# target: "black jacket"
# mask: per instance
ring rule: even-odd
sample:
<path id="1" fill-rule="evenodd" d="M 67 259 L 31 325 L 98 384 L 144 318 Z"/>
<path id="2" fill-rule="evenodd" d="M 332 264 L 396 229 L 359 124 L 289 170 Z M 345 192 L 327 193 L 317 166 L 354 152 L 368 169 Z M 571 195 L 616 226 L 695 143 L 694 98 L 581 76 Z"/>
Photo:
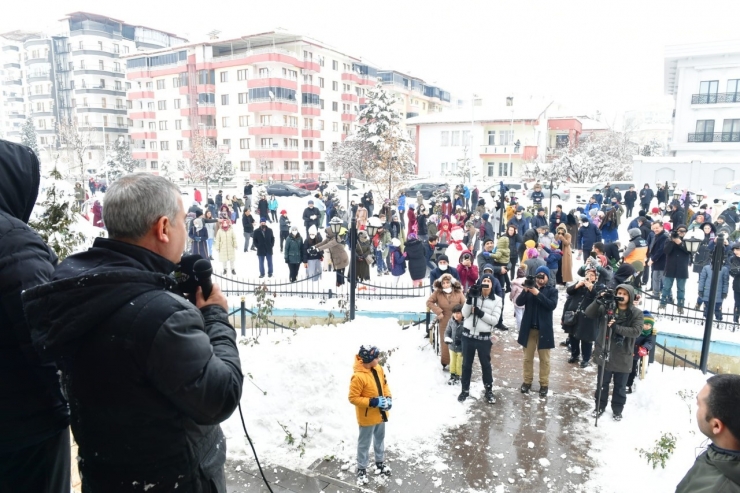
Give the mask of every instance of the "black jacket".
<path id="1" fill-rule="evenodd" d="M 644 188 L 640 190 L 639 199 L 640 197 L 640 203 L 649 205 L 652 200 L 654 197 L 654 192 L 649 188 L 646 189 Z"/>
<path id="2" fill-rule="evenodd" d="M 567 287 L 566 291 L 569 297 L 565 304 L 564 311 L 573 311 L 577 313 L 576 318 L 576 324 L 572 329 L 573 335 L 578 339 L 587 342 L 592 342 L 596 340 L 598 329 L 596 320 L 585 316 L 584 310 L 592 303 L 595 298 L 595 294 L 593 290 L 589 290 L 586 286 L 581 286 L 576 289 L 577 282 Z"/>
<path id="3" fill-rule="evenodd" d="M 412 280 L 420 280 L 425 278 L 426 274 L 426 257 L 424 249 L 424 246 L 420 240 L 416 239 L 412 239 L 405 243 L 405 251 L 407 258 L 409 274 L 410 274 Z"/>
<path id="4" fill-rule="evenodd" d="M 312 224 L 319 228 L 320 215 L 320 211 L 315 207 L 312 208 L 306 207 L 302 216 L 304 223 L 304 227 L 309 228 Z M 311 220 L 311 216 L 315 216 L 315 218 Z"/>
<path id="5" fill-rule="evenodd" d="M 671 229 L 675 230 L 679 225 L 685 224 L 685 214 L 683 209 L 678 208 L 670 213 L 670 221 L 673 228 Z"/>
<path id="6" fill-rule="evenodd" d="M 667 232 L 664 231 L 658 235 L 653 235 L 652 239 L 649 243 L 649 259 L 653 261 L 651 268 L 653 270 L 664 271 L 666 267 L 666 255 L 664 249 L 666 244 L 670 239 Z"/>
<path id="7" fill-rule="evenodd" d="M 688 279 L 689 275 L 689 265 L 691 256 L 683 242 L 679 245 L 678 245 L 670 238 L 665 241 L 664 251 L 666 256 L 665 270 L 664 275 L 667 277 L 678 279 Z"/>
<path id="8" fill-rule="evenodd" d="M 79 447 L 79 464 L 86 492 L 128 492 L 145 478 L 150 487 L 147 491 L 201 491 L 203 484 L 218 478 L 225 462 L 225 439 L 218 424 L 229 417 L 239 402 L 243 379 L 234 331 L 223 308 L 211 305 L 200 310 L 176 292 L 177 284 L 171 274 L 176 266 L 164 258 L 144 248 L 113 240 L 97 238 L 91 249 L 68 257 L 56 270 L 51 283 L 26 291 L 23 300 L 35 347 L 46 357 L 56 360 L 60 366 L 72 413 L 72 428 Z"/>
<path id="9" fill-rule="evenodd" d="M 257 256 L 271 256 L 273 253 L 273 249 L 275 241 L 274 235 L 271 228 L 266 226 L 263 230 L 261 227 L 256 228 L 253 234 L 253 241 L 257 251 Z"/>
<path id="10" fill-rule="evenodd" d="M 255 221 L 254 217 L 250 214 L 250 215 L 243 214 L 242 216 L 242 220 L 243 232 L 246 233 L 253 233 L 254 231 L 254 225 Z"/>
<path id="11" fill-rule="evenodd" d="M 322 260 L 324 251 L 323 249 L 316 249 L 314 245 L 317 245 L 323 241 L 321 234 L 317 234 L 314 239 L 307 237 L 304 241 L 302 247 L 302 262 L 307 264 L 308 260 Z"/>
<path id="12" fill-rule="evenodd" d="M 553 314 L 558 302 L 558 292 L 555 286 L 547 285 L 539 290 L 538 296 L 523 290 L 516 300 L 516 305 L 525 307 L 519 332 L 518 343 L 524 347 L 527 347 L 530 329 L 538 326 L 539 334 L 538 349 L 551 349 L 555 347 L 554 341 L 553 324 Z"/>
<path id="13" fill-rule="evenodd" d="M 20 145 L 0 140 L 0 456 L 41 442 L 65 429 L 69 420 L 67 404 L 62 396 L 56 366 L 52 364 L 42 364 L 31 343 L 30 332 L 22 309 L 21 292 L 50 280 L 58 259 L 39 236 L 26 225 L 36 200 L 40 178 L 38 160 L 31 150 Z"/>
<path id="14" fill-rule="evenodd" d="M 628 190 L 624 195 L 624 203 L 630 207 L 634 206 L 635 203 L 637 199 L 637 192 L 635 191 L 630 191 Z"/>
<path id="15" fill-rule="evenodd" d="M 264 216 L 264 218 L 269 219 L 269 208 L 268 201 L 265 199 L 260 199 L 258 202 L 257 207 L 258 213 L 260 217 L 260 221 Z"/>

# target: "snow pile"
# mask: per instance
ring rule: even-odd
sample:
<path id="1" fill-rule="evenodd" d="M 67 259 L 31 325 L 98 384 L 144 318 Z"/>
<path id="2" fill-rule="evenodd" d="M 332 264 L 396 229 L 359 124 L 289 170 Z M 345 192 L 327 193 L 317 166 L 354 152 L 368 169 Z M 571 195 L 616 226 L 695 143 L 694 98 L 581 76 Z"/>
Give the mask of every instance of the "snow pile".
<path id="1" fill-rule="evenodd" d="M 591 441 L 590 455 L 600 464 L 591 474 L 586 486 L 588 491 L 621 492 L 632 490 L 662 492 L 672 492 L 693 464 L 695 459 L 709 442 L 699 430 L 696 421 L 696 396 L 706 382 L 707 377 L 697 370 L 666 370 L 662 373 L 659 366 L 654 364 L 645 380 L 637 382 L 637 391 L 628 397 L 621 422 L 612 421 L 609 407 L 599 422 L 599 428 L 593 428 L 593 418 L 584 427 L 583 432 Z M 676 437 L 676 447 L 672 456 L 667 460 L 665 470 L 659 464 L 655 470 L 637 450 L 643 449 L 652 451 L 656 441 L 667 432 Z"/>
<path id="2" fill-rule="evenodd" d="M 358 429 L 354 406 L 348 402 L 349 383 L 353 372 L 354 356 L 362 344 L 376 344 L 382 352 L 392 352 L 383 366 L 393 395 L 393 407 L 386 430 L 386 449 L 393 452 L 402 460 L 434 462 L 442 432 L 447 428 L 465 423 L 467 405 L 461 405 L 455 400 L 460 387 L 444 385 L 448 375 L 441 371 L 439 360 L 418 329 L 402 330 L 394 319 L 370 319 L 359 317 L 353 322 L 337 326 L 317 326 L 292 332 L 263 334 L 255 344 L 239 344 L 243 371 L 245 376 L 242 405 L 247 428 L 262 463 L 306 468 L 318 458 L 332 456 L 354 464 Z M 228 450 L 231 458 L 253 460 L 237 411 L 222 425 L 228 440 Z M 483 385 L 473 383 L 471 393 L 478 392 Z"/>

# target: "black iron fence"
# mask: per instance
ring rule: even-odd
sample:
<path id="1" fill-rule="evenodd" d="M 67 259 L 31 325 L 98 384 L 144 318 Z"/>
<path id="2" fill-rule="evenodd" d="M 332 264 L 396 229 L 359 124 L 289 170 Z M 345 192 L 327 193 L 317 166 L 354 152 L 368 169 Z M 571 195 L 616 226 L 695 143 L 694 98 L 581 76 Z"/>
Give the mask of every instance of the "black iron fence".
<path id="1" fill-rule="evenodd" d="M 715 132 L 717 133 L 708 132 L 706 133 L 688 133 L 688 142 L 740 142 L 740 132 Z"/>
<path id="2" fill-rule="evenodd" d="M 692 324 L 703 328 L 698 333 L 703 333 L 703 329 L 706 319 L 704 312 L 705 303 L 701 309 L 696 309 L 696 300 L 686 300 L 688 305 L 681 307 L 672 300 L 668 300 L 665 305 L 665 309 L 659 309 L 660 305 L 660 296 L 654 294 L 649 292 L 642 292 L 642 308 L 651 312 L 654 317 L 658 320 L 665 319 L 663 320 L 677 321 Z M 733 322 L 733 313 L 721 312 L 719 317 L 715 311 L 715 317 L 713 323 L 714 329 L 736 331 L 740 326 Z"/>
<path id="3" fill-rule="evenodd" d="M 656 341 L 656 347 L 661 349 L 663 353 L 661 361 L 661 370 L 664 371 L 666 363 L 666 357 L 668 355 L 670 367 L 674 369 L 678 366 L 683 366 L 684 371 L 687 366 L 691 369 L 701 369 L 699 363 L 698 359 L 694 358 L 693 362 L 689 359 L 686 353 L 682 356 L 667 347 L 667 341 L 664 339 L 663 345 Z M 715 374 L 715 373 L 707 369 L 707 373 Z"/>
<path id="4" fill-rule="evenodd" d="M 740 103 L 740 92 L 731 92 L 729 93 L 717 93 L 695 94 L 692 95 L 691 104 L 706 104 L 729 103 Z"/>

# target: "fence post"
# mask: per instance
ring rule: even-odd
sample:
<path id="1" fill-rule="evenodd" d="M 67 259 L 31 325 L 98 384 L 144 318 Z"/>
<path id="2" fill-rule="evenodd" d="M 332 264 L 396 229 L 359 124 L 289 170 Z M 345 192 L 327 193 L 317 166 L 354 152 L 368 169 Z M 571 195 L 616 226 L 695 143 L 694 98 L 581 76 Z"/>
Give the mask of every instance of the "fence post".
<path id="1" fill-rule="evenodd" d="M 714 308 L 716 300 L 720 275 L 723 262 L 724 248 L 723 248 L 725 236 L 723 234 L 719 234 L 716 240 L 713 256 L 711 263 L 712 267 L 712 274 L 710 288 L 710 294 L 707 306 L 707 314 L 704 331 L 700 362 L 700 369 L 706 376 L 708 363 L 709 349 L 711 342 L 711 335 L 714 316 Z"/>
<path id="2" fill-rule="evenodd" d="M 240 308 L 241 307 L 240 311 L 241 317 L 241 333 L 242 337 L 246 337 L 246 315 L 245 298 L 243 295 L 241 298 Z"/>

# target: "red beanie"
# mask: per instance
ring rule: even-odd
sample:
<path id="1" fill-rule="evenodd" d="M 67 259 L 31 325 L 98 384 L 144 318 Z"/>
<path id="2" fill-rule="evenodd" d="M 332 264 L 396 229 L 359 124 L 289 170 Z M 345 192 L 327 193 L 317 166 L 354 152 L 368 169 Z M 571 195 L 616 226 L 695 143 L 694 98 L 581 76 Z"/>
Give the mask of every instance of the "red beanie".
<path id="1" fill-rule="evenodd" d="M 280 213 L 282 215 L 287 214 L 287 211 L 285 210 L 281 210 Z"/>

